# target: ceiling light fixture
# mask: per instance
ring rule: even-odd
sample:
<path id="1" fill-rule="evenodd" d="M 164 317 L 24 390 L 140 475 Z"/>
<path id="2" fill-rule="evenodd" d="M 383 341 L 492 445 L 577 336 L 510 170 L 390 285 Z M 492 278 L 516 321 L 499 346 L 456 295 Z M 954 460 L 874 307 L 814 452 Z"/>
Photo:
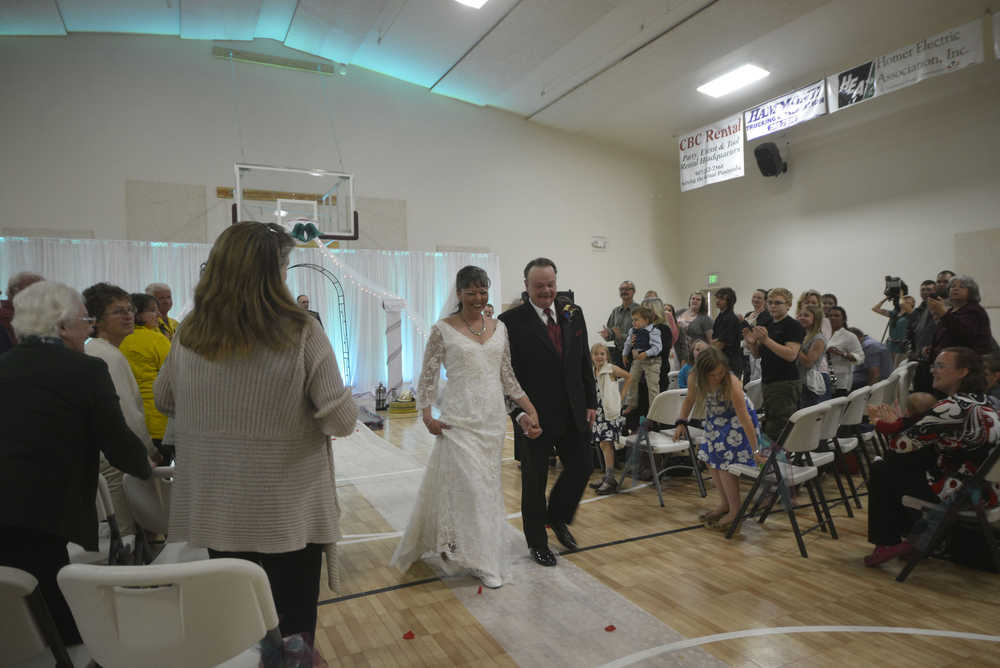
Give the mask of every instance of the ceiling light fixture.
<path id="1" fill-rule="evenodd" d="M 751 64 L 745 64 L 698 87 L 697 91 L 715 98 L 721 97 L 744 87 L 769 75 L 768 71 Z"/>
<path id="2" fill-rule="evenodd" d="M 476 9 L 478 9 L 485 5 L 488 0 L 454 0 L 463 5 Z"/>

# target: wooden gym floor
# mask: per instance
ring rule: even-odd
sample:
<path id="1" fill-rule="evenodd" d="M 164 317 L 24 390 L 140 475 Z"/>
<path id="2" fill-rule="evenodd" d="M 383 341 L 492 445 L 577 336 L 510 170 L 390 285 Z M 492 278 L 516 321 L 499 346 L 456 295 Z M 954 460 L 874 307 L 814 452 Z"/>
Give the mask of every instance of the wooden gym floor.
<path id="1" fill-rule="evenodd" d="M 894 580 L 901 562 L 866 569 L 861 560 L 872 548 L 866 541 L 866 510 L 857 510 L 851 520 L 840 505 L 833 510 L 839 541 L 816 530 L 806 536 L 809 559 L 800 558 L 785 512 L 774 512 L 763 526 L 748 521 L 733 540 L 698 525 L 697 514 L 715 504 L 715 490 L 709 485 L 707 499 L 700 499 L 693 478 L 666 478 L 665 509 L 651 487 L 601 498 L 588 488 L 572 529 L 583 550 L 562 556 L 554 570 L 528 563 L 523 537 L 515 545 L 521 576 L 499 590 L 479 589 L 472 578 L 440 578 L 422 561 L 403 574 L 388 565 L 408 508 L 395 515 L 395 527 L 367 496 L 361 477 L 342 483 L 337 442 L 333 443 L 342 513 L 342 592 L 321 591 L 317 646 L 331 666 L 726 665 L 760 668 L 786 666 L 1000 666 L 1000 577 L 936 560 L 924 561 L 902 585 Z M 426 457 L 432 440 L 416 417 L 392 417 L 380 435 L 401 453 Z M 503 486 L 508 513 L 519 512 L 520 478 L 508 437 L 503 461 Z M 808 507 L 798 511 L 800 526 L 811 526 L 815 517 Z M 419 482 L 421 471 L 410 468 L 397 477 Z M 951 637 L 915 634 L 914 629 L 952 632 Z M 842 627 L 838 629 L 804 629 L 796 633 L 777 627 Z M 705 639 L 712 635 L 749 631 L 735 638 Z M 654 648 L 665 650 L 644 658 L 635 654 Z M 676 643 L 696 638 L 694 650 Z M 993 638 L 967 638 L 961 634 L 984 634 Z M 519 517 L 509 522 L 520 533 Z"/>

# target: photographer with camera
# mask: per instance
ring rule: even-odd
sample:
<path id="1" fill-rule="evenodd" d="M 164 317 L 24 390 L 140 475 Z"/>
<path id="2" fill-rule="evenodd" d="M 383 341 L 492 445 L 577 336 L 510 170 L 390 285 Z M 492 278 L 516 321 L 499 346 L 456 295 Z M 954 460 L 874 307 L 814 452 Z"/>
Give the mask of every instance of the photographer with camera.
<path id="1" fill-rule="evenodd" d="M 931 393 L 932 389 L 932 380 L 929 356 L 936 332 L 937 326 L 936 320 L 929 308 L 929 300 L 935 297 L 937 293 L 937 285 L 934 279 L 925 279 L 920 286 L 921 303 L 909 316 L 907 338 L 909 345 L 909 359 L 919 362 L 914 379 L 914 391 Z"/>
<path id="2" fill-rule="evenodd" d="M 892 366 L 896 366 L 905 359 L 909 344 L 907 337 L 910 315 L 915 310 L 915 301 L 908 293 L 908 287 L 899 277 L 885 276 L 886 285 L 883 299 L 872 307 L 872 311 L 878 314 L 889 318 L 887 347 L 892 357 Z M 883 307 L 887 301 L 891 301 L 894 308 L 890 311 Z"/>

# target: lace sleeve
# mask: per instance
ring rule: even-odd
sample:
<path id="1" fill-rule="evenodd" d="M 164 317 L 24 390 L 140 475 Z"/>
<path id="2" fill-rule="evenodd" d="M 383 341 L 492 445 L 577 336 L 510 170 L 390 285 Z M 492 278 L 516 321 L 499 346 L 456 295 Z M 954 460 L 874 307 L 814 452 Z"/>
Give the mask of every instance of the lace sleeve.
<path id="1" fill-rule="evenodd" d="M 506 335 L 505 327 L 502 333 L 504 338 L 504 349 L 501 362 L 500 372 L 500 376 L 504 394 L 510 399 L 518 399 L 524 396 L 525 392 L 521 387 L 512 368 L 510 346 L 509 340 Z M 510 401 L 508 405 L 510 410 Z"/>
<path id="2" fill-rule="evenodd" d="M 433 325 L 424 352 L 422 370 L 420 376 L 416 395 L 417 409 L 422 410 L 433 405 L 437 395 L 437 390 L 440 377 L 440 368 L 445 360 L 445 347 L 443 337 L 437 325 Z"/>

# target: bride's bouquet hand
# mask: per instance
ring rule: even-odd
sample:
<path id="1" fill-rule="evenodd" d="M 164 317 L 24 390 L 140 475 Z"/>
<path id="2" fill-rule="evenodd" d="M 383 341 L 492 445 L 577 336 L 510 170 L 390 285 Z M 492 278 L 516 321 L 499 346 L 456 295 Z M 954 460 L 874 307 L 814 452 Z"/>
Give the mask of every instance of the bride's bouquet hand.
<path id="1" fill-rule="evenodd" d="M 424 420 L 424 423 L 429 432 L 434 436 L 441 435 L 442 431 L 451 428 L 451 426 L 437 419 L 430 418 Z"/>

